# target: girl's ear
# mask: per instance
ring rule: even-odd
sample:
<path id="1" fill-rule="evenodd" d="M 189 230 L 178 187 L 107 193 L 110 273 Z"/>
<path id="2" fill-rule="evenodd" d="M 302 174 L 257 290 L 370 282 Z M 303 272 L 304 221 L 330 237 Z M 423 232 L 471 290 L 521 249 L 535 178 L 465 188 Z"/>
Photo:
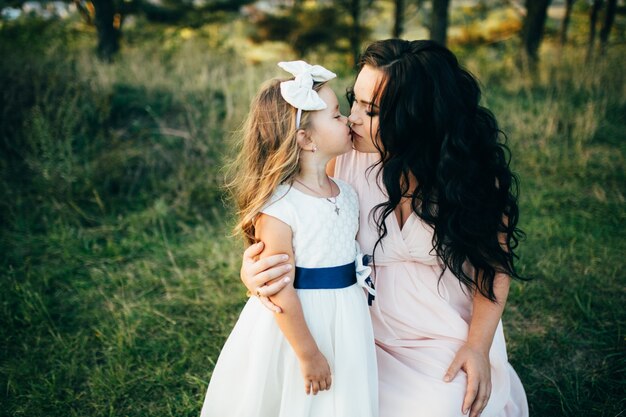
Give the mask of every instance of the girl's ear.
<path id="1" fill-rule="evenodd" d="M 311 149 L 312 142 L 308 133 L 305 129 L 299 129 L 296 133 L 296 140 L 298 145 L 302 150 L 306 150 L 310 151 Z"/>

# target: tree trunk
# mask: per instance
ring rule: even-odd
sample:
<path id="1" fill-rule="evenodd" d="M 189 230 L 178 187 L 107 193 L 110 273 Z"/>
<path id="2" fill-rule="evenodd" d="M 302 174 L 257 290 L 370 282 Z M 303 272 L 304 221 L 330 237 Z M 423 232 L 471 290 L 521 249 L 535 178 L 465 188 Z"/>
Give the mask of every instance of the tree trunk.
<path id="1" fill-rule="evenodd" d="M 542 40 L 547 13 L 547 10 L 551 0 L 526 0 L 526 18 L 524 19 L 522 31 L 522 37 L 525 53 L 531 62 L 535 62 L 539 59 L 537 53 Z"/>
<path id="2" fill-rule="evenodd" d="M 395 17 L 393 33 L 393 38 L 400 38 L 404 30 L 404 22 L 405 4 L 405 0 L 395 0 Z"/>
<path id="3" fill-rule="evenodd" d="M 562 23 L 561 27 L 560 40 L 561 45 L 565 45 L 567 41 L 567 33 L 570 20 L 571 16 L 572 8 L 575 0 L 566 0 L 566 5 L 565 14 Z"/>
<path id="4" fill-rule="evenodd" d="M 597 18 L 600 10 L 602 6 L 602 0 L 594 0 L 590 12 L 590 28 L 586 60 L 590 61 L 593 55 L 593 50 L 595 41 L 596 31 Z"/>
<path id="5" fill-rule="evenodd" d="M 113 0 L 92 0 L 95 8 L 95 20 L 98 36 L 98 41 L 97 52 L 99 57 L 105 61 L 110 62 L 119 49 L 119 30 L 114 27 L 115 6 Z"/>
<path id="6" fill-rule="evenodd" d="M 448 16 L 449 0 L 432 0 L 432 8 L 430 30 L 430 39 L 435 41 L 445 46 L 446 42 L 448 21 Z"/>
<path id="7" fill-rule="evenodd" d="M 361 25 L 361 0 L 351 0 L 349 4 L 349 13 L 352 19 L 352 27 L 350 35 L 350 41 L 353 59 L 353 64 L 356 65 L 360 56 L 361 30 L 360 23 Z"/>
<path id="8" fill-rule="evenodd" d="M 600 32 L 601 52 L 605 53 L 609 35 L 614 22 L 617 6 L 617 0 L 608 0 L 607 7 L 605 13 L 605 18 Z"/>

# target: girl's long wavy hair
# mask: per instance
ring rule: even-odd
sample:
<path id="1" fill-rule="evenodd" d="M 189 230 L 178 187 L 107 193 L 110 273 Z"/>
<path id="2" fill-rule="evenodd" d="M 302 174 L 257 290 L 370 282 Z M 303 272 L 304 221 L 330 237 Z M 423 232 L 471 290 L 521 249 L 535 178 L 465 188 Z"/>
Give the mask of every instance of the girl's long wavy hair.
<path id="1" fill-rule="evenodd" d="M 371 135 L 381 156 L 378 171 L 388 196 L 388 202 L 377 205 L 371 213 L 377 225 L 379 237 L 375 249 L 387 234 L 385 222 L 404 197 L 410 197 L 413 211 L 434 230 L 433 246 L 438 256 L 462 283 L 495 302 L 494 281 L 496 273 L 505 273 L 514 278 L 523 279 L 516 270 L 514 261 L 518 258 L 514 251 L 524 234 L 518 227 L 519 212 L 517 200 L 518 180 L 509 168 L 510 151 L 500 139 L 506 139 L 493 114 L 479 104 L 481 93 L 479 84 L 471 74 L 461 67 L 451 51 L 431 40 L 410 41 L 392 39 L 371 44 L 360 58 L 359 70 L 367 65 L 382 71 L 385 76 L 375 91 L 375 101 L 379 100 L 379 130 Z M 417 187 L 411 192 L 409 188 L 409 174 L 417 179 Z"/>
<path id="2" fill-rule="evenodd" d="M 235 234 L 241 233 L 248 243 L 255 243 L 255 222 L 260 211 L 270 199 L 280 183 L 290 183 L 292 179 L 299 171 L 299 159 L 300 149 L 296 140 L 297 130 L 310 128 L 310 112 L 302 111 L 300 127 L 296 130 L 296 109 L 281 98 L 280 83 L 286 80 L 274 79 L 265 83 L 251 103 L 251 108 L 244 125 L 239 142 L 239 153 L 229 167 L 227 186 L 233 195 L 238 209 L 238 222 L 234 229 Z M 315 83 L 313 89 L 318 92 L 325 83 Z"/>

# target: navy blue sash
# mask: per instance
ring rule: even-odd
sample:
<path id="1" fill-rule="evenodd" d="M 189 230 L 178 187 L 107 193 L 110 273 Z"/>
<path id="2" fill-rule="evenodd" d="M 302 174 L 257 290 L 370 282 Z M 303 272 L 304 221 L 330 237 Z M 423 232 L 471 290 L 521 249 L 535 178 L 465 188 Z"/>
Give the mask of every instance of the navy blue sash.
<path id="1" fill-rule="evenodd" d="M 297 289 L 337 289 L 349 287 L 357 282 L 356 277 L 356 270 L 355 263 L 352 262 L 345 265 L 332 267 L 310 268 L 296 267 L 295 272 L 294 287 Z"/>

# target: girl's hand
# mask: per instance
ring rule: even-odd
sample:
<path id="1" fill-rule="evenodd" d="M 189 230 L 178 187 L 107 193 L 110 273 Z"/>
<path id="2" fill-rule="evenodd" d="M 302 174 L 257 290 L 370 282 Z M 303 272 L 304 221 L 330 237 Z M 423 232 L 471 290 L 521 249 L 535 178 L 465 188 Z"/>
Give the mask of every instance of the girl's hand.
<path id="1" fill-rule="evenodd" d="M 471 410 L 470 417 L 478 417 L 486 406 L 488 402 L 491 392 L 491 371 L 489 357 L 488 353 L 474 348 L 468 344 L 464 344 L 457 353 L 444 377 L 444 381 L 449 382 L 453 380 L 461 368 L 467 373 L 467 388 L 462 407 L 462 413 L 465 414 Z"/>
<path id="2" fill-rule="evenodd" d="M 310 358 L 300 359 L 301 372 L 304 379 L 306 393 L 316 395 L 320 391 L 329 390 L 332 382 L 332 378 L 329 365 L 326 359 L 319 350 Z"/>
<path id="3" fill-rule="evenodd" d="M 256 261 L 255 258 L 263 251 L 264 245 L 262 241 L 247 248 L 243 253 L 242 266 L 240 272 L 240 277 L 243 283 L 252 295 L 258 296 L 260 300 L 266 308 L 276 313 L 281 313 L 282 309 L 270 301 L 269 297 L 274 295 L 284 288 L 285 285 L 290 281 L 290 277 L 284 277 L 285 274 L 292 269 L 291 264 L 286 263 L 289 259 L 287 255 L 275 255 Z"/>

